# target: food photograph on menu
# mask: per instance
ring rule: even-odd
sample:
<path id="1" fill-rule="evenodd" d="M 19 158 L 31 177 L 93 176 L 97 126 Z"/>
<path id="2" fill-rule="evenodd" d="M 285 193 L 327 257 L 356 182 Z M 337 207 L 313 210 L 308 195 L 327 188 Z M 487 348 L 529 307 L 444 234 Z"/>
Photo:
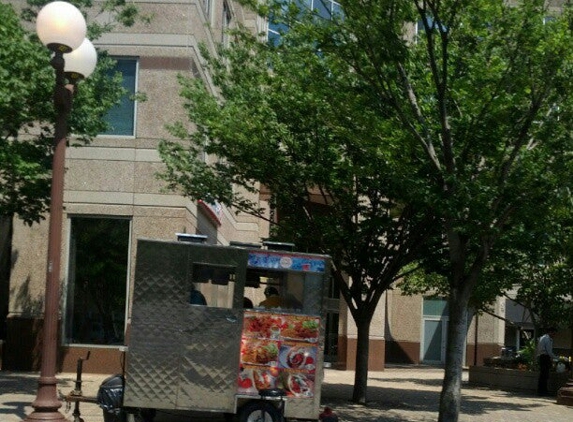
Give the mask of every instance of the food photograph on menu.
<path id="1" fill-rule="evenodd" d="M 243 365 L 239 374 L 238 387 L 238 392 L 242 394 L 258 394 L 258 391 L 263 389 L 274 388 L 278 386 L 279 376 L 279 370 L 275 367 L 264 367 L 249 365 Z"/>
<path id="2" fill-rule="evenodd" d="M 243 328 L 243 337 L 266 338 L 278 338 L 283 324 L 282 316 L 257 313 L 245 313 Z"/>
<path id="3" fill-rule="evenodd" d="M 271 340 L 249 339 L 245 339 L 242 341 L 241 354 L 241 362 L 245 364 L 250 364 L 270 366 L 271 365 L 276 366 L 278 361 L 279 347 L 276 341 Z"/>
<path id="4" fill-rule="evenodd" d="M 280 373 L 283 387 L 286 391 L 288 397 L 305 398 L 312 398 L 314 395 L 314 381 L 315 379 L 314 374 L 310 374 L 297 371 L 284 371 Z"/>
<path id="5" fill-rule="evenodd" d="M 281 344 L 279 352 L 279 367 L 287 369 L 304 370 L 310 372 L 314 372 L 316 368 L 316 361 L 317 347 L 303 343 L 287 342 L 286 341 Z"/>
<path id="6" fill-rule="evenodd" d="M 317 342 L 319 334 L 319 318 L 298 316 L 287 316 L 282 326 L 280 336 L 286 340 L 294 340 L 312 342 Z"/>
<path id="7" fill-rule="evenodd" d="M 282 314 L 272 314 L 253 312 L 246 312 L 244 319 L 241 347 L 241 368 L 238 378 L 238 392 L 242 394 L 256 395 L 259 390 L 267 388 L 283 388 L 289 397 L 302 398 L 314 398 L 314 389 L 319 337 L 320 321 L 319 317 Z"/>

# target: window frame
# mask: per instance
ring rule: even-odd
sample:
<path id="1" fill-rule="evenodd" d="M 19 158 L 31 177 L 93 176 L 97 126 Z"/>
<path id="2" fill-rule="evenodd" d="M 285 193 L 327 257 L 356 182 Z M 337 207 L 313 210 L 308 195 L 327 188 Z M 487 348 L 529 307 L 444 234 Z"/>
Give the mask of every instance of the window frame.
<path id="1" fill-rule="evenodd" d="M 132 100 L 133 110 L 133 116 L 132 120 L 133 128 L 131 134 L 125 134 L 113 133 L 112 129 L 108 132 L 103 132 L 98 134 L 99 137 L 125 138 L 129 138 L 133 139 L 137 137 L 137 129 L 138 101 L 134 99 Z M 140 64 L 140 57 L 136 56 L 116 55 L 109 56 L 118 63 L 121 60 L 132 61 L 135 63 L 133 92 L 128 94 L 129 96 L 136 95 L 138 91 Z M 111 123 L 109 120 L 109 115 L 113 108 L 111 108 L 103 119 L 112 127 Z M 121 85 L 126 89 L 125 85 Z"/>
<path id="2" fill-rule="evenodd" d="M 61 334 L 60 341 L 61 345 L 68 347 L 81 347 L 116 348 L 120 347 L 126 343 L 126 331 L 130 313 L 131 270 L 131 244 L 133 233 L 133 219 L 129 217 L 124 216 L 93 214 L 71 214 L 67 219 L 67 262 L 62 294 L 62 317 L 60 322 Z M 123 338 L 122 344 L 112 343 L 98 343 L 74 342 L 72 338 L 72 333 L 69 333 L 68 306 L 73 306 L 70 302 L 70 286 L 72 282 L 76 282 L 75 271 L 75 266 L 72 273 L 71 263 L 73 254 L 72 247 L 73 243 L 72 239 L 73 219 L 114 220 L 122 220 L 127 222 L 128 226 L 128 230 L 126 250 L 126 269 L 125 292 L 124 315 Z"/>

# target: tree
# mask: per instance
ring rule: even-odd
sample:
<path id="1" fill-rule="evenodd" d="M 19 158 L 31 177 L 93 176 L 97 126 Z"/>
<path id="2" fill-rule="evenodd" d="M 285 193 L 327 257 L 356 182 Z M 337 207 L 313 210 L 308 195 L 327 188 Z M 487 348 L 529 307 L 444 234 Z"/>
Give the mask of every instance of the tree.
<path id="1" fill-rule="evenodd" d="M 0 16 L 3 22 L 0 32 L 0 66 L 3 70 L 0 74 L 0 150 L 0 216 L 10 218 L 17 214 L 27 225 L 40 221 L 47 210 L 50 190 L 50 178 L 53 136 L 52 124 L 55 118 L 52 96 L 55 79 L 49 62 L 51 53 L 39 42 L 36 35 L 26 30 L 11 5 L 2 3 L 0 7 Z M 100 51 L 96 70 L 93 75 L 81 84 L 75 97 L 73 110 L 69 120 L 70 133 L 76 135 L 78 145 L 89 143 L 92 138 L 106 129 L 107 125 L 103 118 L 109 109 L 119 101 L 124 92 L 121 85 L 121 75 L 109 79 L 107 75 L 115 64 L 104 52 Z M 92 40 L 119 24 L 130 25 L 138 15 L 134 6 L 123 1 L 105 1 L 100 8 L 116 18 L 103 25 L 90 22 L 88 35 Z M 38 11 L 47 1 L 30 0 L 22 14 L 24 20 L 33 20 Z M 91 1 L 74 2 L 79 7 L 87 8 L 93 6 Z"/>
<path id="2" fill-rule="evenodd" d="M 490 306 L 502 295 L 522 306 L 528 311 L 536 332 L 541 332 L 548 327 L 568 328 L 573 326 L 573 286 L 571 282 L 573 267 L 571 250 L 572 228 L 570 194 L 566 188 L 555 199 L 554 204 L 542 218 L 525 222 L 520 227 L 513 229 L 510 236 L 504 236 L 496 242 L 495 253 L 491 256 L 469 301 L 470 307 L 475 313 L 486 313 L 509 322 L 501 315 L 496 315 Z M 439 271 L 435 261 L 432 267 L 423 265 L 398 283 L 402 293 L 407 295 L 422 294 L 440 297 L 449 295 L 443 259 Z"/>
<path id="3" fill-rule="evenodd" d="M 496 246 L 505 239 L 517 235 L 525 222 L 542 218 L 562 189 L 570 185 L 571 118 L 571 53 L 567 45 L 571 40 L 569 7 L 565 5 L 561 15 L 547 19 L 549 12 L 542 1 L 513 2 L 483 1 L 425 1 L 343 2 L 345 17 L 342 30 L 338 30 L 331 49 L 368 82 L 382 103 L 390 105 L 394 121 L 407 132 L 402 142 L 415 159 L 429 167 L 429 173 L 409 186 L 424 198 L 426 211 L 440 220 L 443 247 L 433 250 L 446 259 L 447 288 L 450 313 L 445 377 L 440 402 L 440 421 L 456 421 L 459 414 L 462 360 L 470 299 L 484 281 L 482 274 Z M 408 39 L 403 31 L 408 21 L 419 22 L 419 30 L 414 39 Z"/>
<path id="4" fill-rule="evenodd" d="M 571 197 L 570 192 L 566 191 L 562 193 L 564 200 L 562 206 L 557 208 L 541 222 L 540 226 L 528 229 L 528 236 L 524 239 L 529 242 L 528 248 L 522 248 L 518 255 L 520 264 L 508 278 L 518 288 L 514 300 L 526 308 L 530 313 L 537 332 L 541 332 L 549 327 L 569 328 L 573 327 L 573 285 L 571 281 L 573 274 L 573 255 L 571 251 L 573 236 L 573 226 L 571 216 Z"/>
<path id="5" fill-rule="evenodd" d="M 183 81 L 189 116 L 198 131 L 189 134 L 178 124 L 172 132 L 191 143 L 164 143 L 160 151 L 167 167 L 164 177 L 191 198 L 215 199 L 246 212 L 261 213 L 234 185 L 256 194 L 261 183 L 269 187 L 280 216 L 280 225 L 292 230 L 296 239 L 332 254 L 342 293 L 363 336 L 369 333 L 360 326 L 387 286 L 416 262 L 445 277 L 450 314 L 445 376 L 440 401 L 439 421 L 456 421 L 459 415 L 462 366 L 470 299 L 486 287 L 501 292 L 501 284 L 482 276 L 498 247 L 519 237 L 527 222 L 544 218 L 571 181 L 571 126 L 573 70 L 569 5 L 551 19 L 543 1 L 504 2 L 489 0 L 407 0 L 342 1 L 344 17 L 322 20 L 302 15 L 291 2 L 289 7 L 258 6 L 260 14 L 278 20 L 285 9 L 287 31 L 277 46 L 255 44 L 250 37 L 239 33 L 231 51 L 221 51 L 221 61 L 206 55 L 222 99 L 207 92 L 199 81 Z M 358 342 L 357 370 L 353 400 L 365 402 L 366 390 L 363 337 Z M 221 161 L 201 159 L 203 153 L 220 157 Z"/>
<path id="6" fill-rule="evenodd" d="M 390 155 L 380 145 L 398 149 L 399 140 L 387 134 L 386 124 L 368 104 L 376 99 L 370 96 L 366 86 L 343 66 L 316 52 L 316 39 L 307 35 L 317 20 L 314 16 L 301 16 L 295 7 L 292 15 L 308 24 L 284 35 L 283 42 L 276 46 L 260 42 L 260 38 L 245 31 L 235 31 L 236 39 L 231 48 L 221 50 L 217 56 L 210 55 L 205 47 L 202 52 L 221 97 L 207 91 L 203 80 L 181 77 L 186 110 L 196 130 L 189 132 L 183 123 L 175 124 L 169 130 L 182 141 L 164 141 L 159 148 L 166 167 L 163 177 L 173 189 L 181 190 L 187 196 L 209 202 L 218 201 L 246 213 L 266 218 L 257 200 L 261 187 L 271 192 L 270 204 L 279 214 L 278 222 L 271 220 L 274 238 L 293 241 L 299 250 L 328 253 L 333 257 L 335 279 L 356 323 L 358 331 L 354 401 L 366 401 L 370 324 L 382 293 L 396 280 L 403 276 L 402 269 L 417 258 L 417 251 L 434 227 L 432 215 L 419 212 L 419 200 L 415 195 L 397 203 L 398 191 L 406 198 L 408 193 L 403 182 L 420 169 L 387 160 Z M 203 160 L 204 154 L 221 158 Z"/>
<path id="7" fill-rule="evenodd" d="M 50 168 L 49 151 L 49 142 L 38 142 L 34 139 L 17 142 L 21 129 L 29 130 L 38 116 L 50 116 L 49 105 L 50 70 L 49 59 L 40 43 L 31 41 L 22 27 L 19 19 L 12 7 L 6 4 L 0 4 L 0 14 L 3 24 L 0 30 L 0 63 L 3 70 L 0 74 L 0 122 L 2 147 L 0 151 L 0 214 L 7 215 L 20 214 L 24 220 L 29 222 L 35 220 L 45 208 L 45 204 L 49 189 L 49 181 L 46 174 Z"/>

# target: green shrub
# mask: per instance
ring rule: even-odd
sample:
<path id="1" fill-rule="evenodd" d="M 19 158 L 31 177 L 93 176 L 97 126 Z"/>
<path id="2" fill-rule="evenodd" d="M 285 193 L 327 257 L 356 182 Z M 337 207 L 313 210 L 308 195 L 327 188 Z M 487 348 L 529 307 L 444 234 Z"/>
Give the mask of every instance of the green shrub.
<path id="1" fill-rule="evenodd" d="M 535 339 L 531 339 L 526 345 L 526 346 L 519 351 L 515 360 L 519 363 L 526 365 L 529 370 L 537 370 L 538 366 L 536 356 L 536 343 Z"/>

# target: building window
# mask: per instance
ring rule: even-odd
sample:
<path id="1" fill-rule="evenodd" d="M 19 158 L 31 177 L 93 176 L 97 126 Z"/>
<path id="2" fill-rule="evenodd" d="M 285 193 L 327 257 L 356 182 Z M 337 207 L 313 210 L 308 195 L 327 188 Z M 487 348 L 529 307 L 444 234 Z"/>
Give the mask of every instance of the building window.
<path id="1" fill-rule="evenodd" d="M 334 17 L 339 17 L 343 16 L 341 5 L 337 2 L 333 0 L 294 0 L 299 9 L 303 10 L 305 9 L 312 10 L 319 18 L 331 20 Z M 269 16 L 268 23 L 267 37 L 269 42 L 273 45 L 278 45 L 282 33 L 286 32 L 288 28 L 285 24 L 276 22 L 273 16 Z M 286 11 L 288 6 L 285 4 L 283 9 Z"/>
<path id="2" fill-rule="evenodd" d="M 134 98 L 136 90 L 138 61 L 134 58 L 128 58 L 116 57 L 116 66 L 109 71 L 111 77 L 118 72 L 122 74 L 122 85 L 128 91 L 121 100 L 121 102 L 110 110 L 104 119 L 106 120 L 110 127 L 103 135 L 135 136 L 135 118 L 136 102 Z"/>
<path id="3" fill-rule="evenodd" d="M 209 25 L 211 22 L 212 4 L 212 0 L 203 0 L 202 5 L 205 18 L 206 21 Z"/>
<path id="4" fill-rule="evenodd" d="M 446 317 L 449 315 L 449 309 L 447 301 L 443 299 L 439 298 L 424 298 L 423 307 L 423 315 L 427 317 L 439 317 L 437 318 Z"/>
<path id="5" fill-rule="evenodd" d="M 117 218 L 73 217 L 71 221 L 70 251 L 65 320 L 65 339 L 68 344 L 86 344 L 119 345 L 124 344 L 125 319 L 127 308 L 128 255 L 129 250 L 130 220 Z"/>
<path id="6" fill-rule="evenodd" d="M 340 5 L 337 1 L 331 0 L 296 0 L 297 5 L 302 8 L 303 7 L 308 8 L 312 10 L 316 13 L 322 18 L 326 19 L 330 19 L 334 16 L 343 12 Z"/>
<path id="7" fill-rule="evenodd" d="M 224 47 L 228 47 L 229 43 L 229 36 L 228 31 L 231 25 L 232 15 L 231 10 L 226 0 L 223 3 L 222 29 L 222 43 Z"/>
<path id="8" fill-rule="evenodd" d="M 554 16 L 545 16 L 543 19 L 543 23 L 545 24 L 556 21 L 556 17 Z"/>
<path id="9" fill-rule="evenodd" d="M 426 27 L 424 23 L 426 23 L 429 29 L 433 30 L 437 29 L 441 32 L 446 32 L 448 28 L 441 23 L 434 20 L 434 18 L 430 15 L 426 14 L 424 17 L 419 19 L 416 25 L 416 34 L 422 34 L 425 30 Z"/>

